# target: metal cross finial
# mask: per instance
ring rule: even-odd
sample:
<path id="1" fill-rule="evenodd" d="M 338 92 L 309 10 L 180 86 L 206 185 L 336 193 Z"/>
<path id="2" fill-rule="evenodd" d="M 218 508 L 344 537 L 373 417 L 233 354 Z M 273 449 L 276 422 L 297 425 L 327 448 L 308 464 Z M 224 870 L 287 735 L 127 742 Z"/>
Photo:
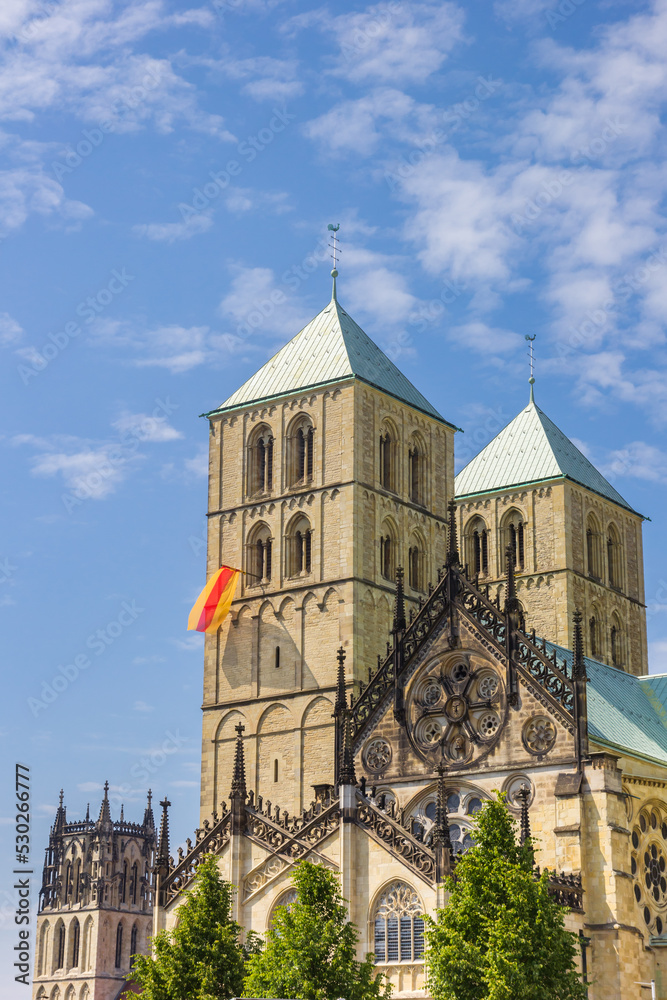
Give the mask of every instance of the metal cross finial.
<path id="1" fill-rule="evenodd" d="M 240 722 L 235 726 L 235 730 L 238 734 L 240 738 L 241 737 L 246 728 L 244 724 Z"/>
<path id="2" fill-rule="evenodd" d="M 341 224 L 328 224 L 328 230 L 332 236 L 332 241 L 329 245 L 333 252 L 331 255 L 333 262 L 333 267 L 331 274 L 333 281 L 332 299 L 336 299 L 336 279 L 338 275 L 337 264 L 340 251 L 337 234 Z"/>
<path id="3" fill-rule="evenodd" d="M 165 797 L 165 799 L 160 802 L 159 804 L 166 812 L 166 809 L 170 807 L 172 805 L 170 801 Z"/>
<path id="4" fill-rule="evenodd" d="M 536 338 L 536 335 L 525 335 L 525 340 L 529 342 L 530 346 L 529 348 L 530 370 L 530 374 L 529 383 L 531 387 L 531 395 L 530 396 L 531 402 L 534 402 L 534 385 L 535 381 L 534 374 L 534 342 Z"/>

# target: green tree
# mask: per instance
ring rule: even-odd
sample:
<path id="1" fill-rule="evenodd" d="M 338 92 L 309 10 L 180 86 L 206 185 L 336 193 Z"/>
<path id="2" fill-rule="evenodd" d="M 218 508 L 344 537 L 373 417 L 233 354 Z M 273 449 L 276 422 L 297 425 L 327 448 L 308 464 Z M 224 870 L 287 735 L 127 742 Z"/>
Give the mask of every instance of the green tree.
<path id="1" fill-rule="evenodd" d="M 496 800 L 486 803 L 476 818 L 474 846 L 458 860 L 455 877 L 447 880 L 446 887 L 450 895 L 448 904 L 426 922 L 428 985 L 434 1000 L 583 1000 L 587 994 L 574 963 L 578 948 L 575 935 L 565 930 L 563 908 L 549 896 L 546 875 L 534 878 L 532 849 L 529 840 L 522 847 L 517 844 L 514 823 L 501 796 Z"/>
<path id="2" fill-rule="evenodd" d="M 244 950 L 239 943 L 241 928 L 230 916 L 234 887 L 222 878 L 214 855 L 205 855 L 198 868 L 194 886 L 178 911 L 178 925 L 172 932 L 162 931 L 153 939 L 153 954 L 149 956 L 136 955 L 128 979 L 140 987 L 143 1000 L 223 1000 L 240 995 L 243 980 L 245 957 Z M 136 1000 L 136 995 L 130 991 L 124 996 Z"/>
<path id="3" fill-rule="evenodd" d="M 335 1000 L 341 996 L 349 1000 L 388 1000 L 391 988 L 382 975 L 377 975 L 372 954 L 367 954 L 363 962 L 356 961 L 357 927 L 347 919 L 347 910 L 334 874 L 322 866 L 302 861 L 294 868 L 293 879 L 298 899 L 288 907 L 278 907 L 263 950 L 249 958 L 244 988 L 244 996 L 264 998 L 298 998 L 302 1000 Z"/>

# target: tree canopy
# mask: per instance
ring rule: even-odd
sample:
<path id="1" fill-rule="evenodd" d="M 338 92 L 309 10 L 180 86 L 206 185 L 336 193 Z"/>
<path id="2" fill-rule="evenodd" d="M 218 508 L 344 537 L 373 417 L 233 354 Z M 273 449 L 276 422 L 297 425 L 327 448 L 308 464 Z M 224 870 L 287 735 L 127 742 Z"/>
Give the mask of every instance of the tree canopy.
<path id="1" fill-rule="evenodd" d="M 357 927 L 347 919 L 347 910 L 335 875 L 323 866 L 304 861 L 295 866 L 293 877 L 297 900 L 290 905 L 277 908 L 262 951 L 249 958 L 244 986 L 244 996 L 264 998 L 298 998 L 302 1000 L 335 1000 L 341 996 L 349 1000 L 388 1000 L 390 988 L 382 975 L 377 975 L 372 954 L 367 954 L 363 963 L 356 960 Z"/>
<path id="2" fill-rule="evenodd" d="M 140 987 L 143 1000 L 227 1000 L 241 993 L 246 954 L 239 943 L 241 928 L 230 916 L 234 887 L 221 878 L 215 855 L 205 855 L 198 868 L 194 886 L 178 911 L 178 924 L 172 932 L 162 931 L 154 938 L 151 956 L 134 955 L 133 969 L 127 979 Z M 131 991 L 125 997 L 136 998 Z"/>
<path id="3" fill-rule="evenodd" d="M 484 805 L 475 821 L 475 845 L 458 859 L 455 875 L 447 880 L 446 887 L 450 894 L 447 906 L 437 911 L 435 920 L 427 917 L 426 929 L 427 947 L 426 956 L 429 990 L 435 1000 L 584 1000 L 587 994 L 576 967 L 575 958 L 578 948 L 576 936 L 565 930 L 563 908 L 549 896 L 547 876 L 535 877 L 533 853 L 529 840 L 521 847 L 517 842 L 514 823 L 501 797 Z"/>

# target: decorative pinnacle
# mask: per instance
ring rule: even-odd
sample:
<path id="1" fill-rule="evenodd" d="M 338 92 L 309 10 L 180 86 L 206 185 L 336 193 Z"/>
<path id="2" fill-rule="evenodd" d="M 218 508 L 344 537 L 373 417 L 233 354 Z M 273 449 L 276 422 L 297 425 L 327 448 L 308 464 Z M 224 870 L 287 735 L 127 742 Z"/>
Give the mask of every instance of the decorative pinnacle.
<path id="1" fill-rule="evenodd" d="M 354 764 L 354 759 L 351 742 L 351 713 L 346 711 L 343 723 L 343 743 L 341 769 L 340 774 L 339 781 L 341 785 L 356 785 L 356 774 Z"/>
<path id="2" fill-rule="evenodd" d="M 109 783 L 107 779 L 104 785 L 104 794 L 99 816 L 98 823 L 110 823 L 111 821 L 110 809 L 108 796 L 109 788 Z"/>
<path id="3" fill-rule="evenodd" d="M 346 655 L 344 647 L 341 645 L 337 652 L 338 669 L 337 670 L 337 677 L 336 700 L 334 708 L 334 714 L 337 718 L 346 707 L 345 678 L 345 670 L 344 666 Z"/>
<path id="4" fill-rule="evenodd" d="M 163 809 L 161 820 L 160 829 L 158 854 L 156 860 L 157 865 L 163 864 L 168 866 L 170 853 L 169 842 L 169 828 L 168 809 L 172 803 L 165 797 L 159 804 Z"/>
<path id="5" fill-rule="evenodd" d="M 392 632 L 396 633 L 404 631 L 406 627 L 404 592 L 404 572 L 403 568 L 399 566 L 396 571 L 396 578 L 397 588 L 396 590 Z"/>
<path id="6" fill-rule="evenodd" d="M 231 792 L 231 797 L 240 797 L 245 801 L 247 792 L 246 787 L 245 762 L 244 758 L 243 737 L 243 733 L 246 727 L 240 721 L 235 728 L 237 734 L 237 738 Z"/>
<path id="7" fill-rule="evenodd" d="M 537 336 L 535 335 L 525 335 L 525 340 L 530 343 L 529 353 L 530 363 L 530 376 L 529 381 L 530 387 L 530 402 L 534 404 L 534 385 L 535 381 L 534 374 L 534 342 Z"/>
<path id="8" fill-rule="evenodd" d="M 515 558 L 516 558 L 514 549 L 512 545 L 508 544 L 505 551 L 506 561 L 506 570 L 507 586 L 505 602 L 506 610 L 510 610 L 510 602 L 516 602 Z"/>
<path id="9" fill-rule="evenodd" d="M 65 790 L 61 789 L 59 795 L 59 808 L 63 808 L 64 796 L 64 791 Z"/>
<path id="10" fill-rule="evenodd" d="M 447 559 L 447 566 L 460 564 L 457 539 L 456 512 L 456 503 L 453 497 L 448 503 L 449 525 L 449 541 Z"/>
<path id="11" fill-rule="evenodd" d="M 586 678 L 586 669 L 585 667 L 583 645 L 582 614 L 577 608 L 573 615 L 574 630 L 573 643 L 573 676 L 575 679 Z"/>
<path id="12" fill-rule="evenodd" d="M 445 777 L 446 765 L 442 759 L 436 768 L 438 775 L 438 784 L 435 821 L 433 835 L 433 840 L 435 844 L 442 844 L 444 848 L 448 850 L 451 858 L 452 847 L 448 819 L 445 782 Z"/>
<path id="13" fill-rule="evenodd" d="M 531 839 L 530 827 L 528 803 L 530 798 L 531 792 L 530 787 L 524 782 L 520 787 L 515 796 L 517 800 L 521 803 L 520 824 L 520 842 L 522 846 Z"/>

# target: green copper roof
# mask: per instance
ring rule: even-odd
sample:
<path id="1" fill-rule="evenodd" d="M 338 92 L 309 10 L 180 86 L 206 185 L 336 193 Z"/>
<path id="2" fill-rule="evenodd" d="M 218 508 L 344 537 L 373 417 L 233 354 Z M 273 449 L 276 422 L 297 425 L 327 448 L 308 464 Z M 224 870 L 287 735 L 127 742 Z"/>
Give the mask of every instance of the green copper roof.
<path id="1" fill-rule="evenodd" d="M 328 305 L 258 371 L 216 409 L 212 413 L 244 405 L 354 377 L 368 383 L 440 421 L 447 422 L 343 309 L 333 297 Z"/>
<path id="2" fill-rule="evenodd" d="M 667 675 L 634 676 L 585 656 L 585 662 L 588 680 L 587 691 L 588 721 L 589 736 L 595 742 L 631 755 L 667 764 Z M 572 663 L 572 652 L 547 642 L 547 651 L 554 649 L 567 661 L 571 673 Z"/>
<path id="3" fill-rule="evenodd" d="M 566 436 L 531 399 L 528 405 L 474 458 L 456 476 L 455 491 L 458 498 L 558 478 L 567 478 L 632 511 L 629 504 Z"/>

